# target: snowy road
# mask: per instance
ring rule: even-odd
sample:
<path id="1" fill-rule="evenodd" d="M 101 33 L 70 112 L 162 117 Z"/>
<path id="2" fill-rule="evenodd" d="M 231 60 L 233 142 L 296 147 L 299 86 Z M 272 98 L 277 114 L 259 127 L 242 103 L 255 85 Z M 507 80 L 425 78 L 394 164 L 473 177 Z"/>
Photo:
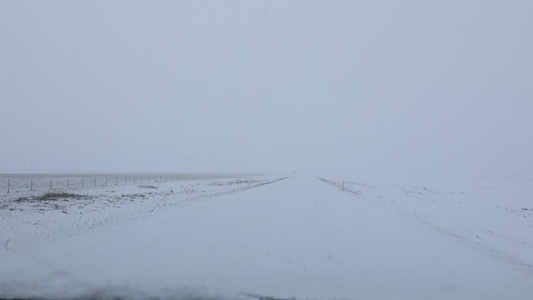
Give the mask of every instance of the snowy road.
<path id="1" fill-rule="evenodd" d="M 179 206 L 157 215 L 113 227 L 30 247 L 14 252 L 6 252 L 0 256 L 0 291 L 7 295 L 62 295 L 68 297 L 83 295 L 97 296 L 107 293 L 125 295 L 152 295 L 166 297 L 173 293 L 191 291 L 230 297 L 234 295 L 245 298 L 246 293 L 282 298 L 313 299 L 530 299 L 533 295 L 533 275 L 526 269 L 508 262 L 466 241 L 439 233 L 423 224 L 348 193 L 344 193 L 313 177 L 297 176 L 234 194 L 219 196 L 185 206 Z"/>

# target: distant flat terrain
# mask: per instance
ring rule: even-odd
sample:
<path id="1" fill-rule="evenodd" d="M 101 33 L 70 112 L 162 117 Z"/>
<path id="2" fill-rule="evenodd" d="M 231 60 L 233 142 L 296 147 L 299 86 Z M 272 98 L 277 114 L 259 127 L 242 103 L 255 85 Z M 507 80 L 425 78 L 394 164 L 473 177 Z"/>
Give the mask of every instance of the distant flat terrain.
<path id="1" fill-rule="evenodd" d="M 165 182 L 179 180 L 201 180 L 219 178 L 251 176 L 250 174 L 199 173 L 97 173 L 57 172 L 39 173 L 30 172 L 26 173 L 0 173 L 0 193 L 34 191 L 45 190 L 99 187 L 118 185 L 139 184 L 148 183 Z"/>

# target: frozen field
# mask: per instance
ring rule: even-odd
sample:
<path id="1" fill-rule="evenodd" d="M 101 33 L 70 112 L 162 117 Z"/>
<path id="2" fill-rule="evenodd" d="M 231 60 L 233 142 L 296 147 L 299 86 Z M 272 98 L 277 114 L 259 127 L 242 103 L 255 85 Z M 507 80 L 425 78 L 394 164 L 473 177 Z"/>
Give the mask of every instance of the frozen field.
<path id="1" fill-rule="evenodd" d="M 290 299 L 494 299 L 531 299 L 533 292 L 533 184 L 529 182 L 480 181 L 474 182 L 427 182 L 415 184 L 392 184 L 360 182 L 350 178 L 318 177 L 300 175 L 287 178 L 283 176 L 269 176 L 164 182 L 148 185 L 115 186 L 47 194 L 28 194 L 18 198 L 4 196 L 1 210 L 0 297 L 96 298 L 231 299 Z"/>
<path id="2" fill-rule="evenodd" d="M 232 193 L 267 183 L 274 180 L 268 176 L 256 177 L 199 175 L 201 174 L 183 176 L 182 179 L 163 180 L 164 176 L 148 181 L 148 176 L 143 176 L 145 184 L 141 183 L 141 175 L 137 175 L 138 183 L 134 184 L 132 179 L 129 184 L 101 186 L 94 187 L 29 191 L 21 189 L 0 195 L 1 236 L 2 251 L 13 250 L 20 246 L 45 241 L 50 241 L 62 236 L 77 234 L 106 225 L 119 224 L 153 215 L 158 212 L 166 210 L 171 206 L 182 205 L 205 198 L 227 193 Z M 36 182 L 49 180 L 49 178 L 64 178 L 57 175 L 30 175 Z M 105 178 L 100 175 L 86 175 L 85 178 Z M 23 177 L 30 178 L 27 174 Z M 133 179 L 133 174 L 128 176 Z"/>
<path id="3" fill-rule="evenodd" d="M 200 180 L 221 178 L 245 176 L 240 174 L 217 174 L 195 173 L 167 173 L 163 174 L 155 173 L 136 173 L 122 174 L 104 173 L 100 174 L 94 173 L 63 173 L 51 174 L 28 173 L 26 174 L 0 174 L 0 194 L 5 193 L 13 193 L 65 189 L 78 189 L 114 186 L 123 185 L 148 184 L 153 183 L 175 181 Z"/>
<path id="4" fill-rule="evenodd" d="M 323 181 L 364 201 L 368 201 L 382 208 L 396 213 L 419 223 L 437 233 L 451 238 L 476 249 L 483 249 L 495 257 L 506 260 L 527 272 L 533 275 L 533 183 L 525 181 L 492 181 L 488 180 L 480 181 L 449 181 L 445 182 L 429 181 L 420 182 L 416 184 L 372 184 L 354 181 L 330 180 L 322 178 Z"/>

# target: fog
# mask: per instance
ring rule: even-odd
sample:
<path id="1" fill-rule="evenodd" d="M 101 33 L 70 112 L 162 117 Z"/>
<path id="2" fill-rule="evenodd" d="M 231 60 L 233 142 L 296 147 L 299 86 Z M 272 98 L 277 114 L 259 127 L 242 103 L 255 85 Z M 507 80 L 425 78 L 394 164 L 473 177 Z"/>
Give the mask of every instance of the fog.
<path id="1" fill-rule="evenodd" d="M 213 172 L 340 172 L 371 176 L 422 176 L 533 179 L 533 83 L 533 1 L 69 1 L 4 1 L 0 2 L 0 171 Z"/>

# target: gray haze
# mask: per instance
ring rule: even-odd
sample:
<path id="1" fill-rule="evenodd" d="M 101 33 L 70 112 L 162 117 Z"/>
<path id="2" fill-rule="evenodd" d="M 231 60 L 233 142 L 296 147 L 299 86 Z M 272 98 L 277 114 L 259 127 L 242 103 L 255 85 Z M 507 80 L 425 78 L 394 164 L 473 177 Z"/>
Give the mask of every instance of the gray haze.
<path id="1" fill-rule="evenodd" d="M 312 172 L 347 172 L 356 174 L 510 178 L 533 178 L 533 54 L 533 1 L 138 1 L 0 1 L 0 7 L 0 171 L 46 170 L 53 171 L 147 171 L 162 172 L 203 171 L 253 172 L 299 171 Z"/>

